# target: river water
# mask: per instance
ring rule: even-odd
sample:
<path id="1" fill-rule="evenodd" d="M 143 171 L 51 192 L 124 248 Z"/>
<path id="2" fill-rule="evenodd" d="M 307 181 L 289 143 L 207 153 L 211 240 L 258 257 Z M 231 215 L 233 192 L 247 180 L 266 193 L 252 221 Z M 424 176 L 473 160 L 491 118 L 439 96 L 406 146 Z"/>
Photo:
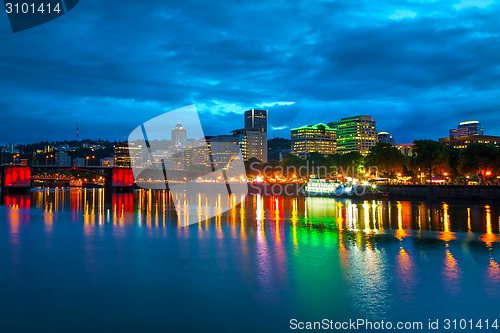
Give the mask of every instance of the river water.
<path id="1" fill-rule="evenodd" d="M 137 191 L 133 194 L 116 194 L 106 203 L 103 190 L 38 189 L 25 196 L 6 196 L 0 210 L 0 316 L 4 332 L 289 332 L 292 320 L 310 322 L 326 319 L 339 322 L 359 319 L 395 322 L 422 322 L 425 333 L 429 320 L 439 320 L 439 331 L 444 331 L 445 319 L 488 320 L 491 325 L 500 315 L 500 250 L 499 245 L 500 201 L 353 201 L 349 199 L 250 196 L 241 204 L 213 219 L 188 225 L 183 218 L 178 219 L 171 200 L 166 192 Z M 372 331 L 362 327 L 358 331 Z"/>

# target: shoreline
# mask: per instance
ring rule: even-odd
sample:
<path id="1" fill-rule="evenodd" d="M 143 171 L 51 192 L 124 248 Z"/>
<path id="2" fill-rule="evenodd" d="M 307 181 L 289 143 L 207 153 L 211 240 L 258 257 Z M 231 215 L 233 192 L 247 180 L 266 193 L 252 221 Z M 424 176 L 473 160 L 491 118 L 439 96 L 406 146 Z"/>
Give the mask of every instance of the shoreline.
<path id="1" fill-rule="evenodd" d="M 401 198 L 402 199 L 456 199 L 479 200 L 500 200 L 500 186 L 494 185 L 380 185 L 376 187 L 381 191 L 388 194 L 388 199 L 392 200 Z M 299 191 L 306 185 L 297 183 L 277 184 L 267 184 L 261 183 L 259 184 L 249 183 L 249 194 L 260 194 L 266 196 L 272 195 L 291 196 L 305 196 Z M 352 199 L 363 199 L 363 197 L 357 197 L 353 194 Z M 324 196 L 334 198 L 339 196 L 331 195 L 333 196 Z"/>
<path id="2" fill-rule="evenodd" d="M 377 188 L 383 193 L 389 194 L 388 197 L 379 199 L 399 200 L 414 199 L 430 199 L 434 200 L 438 199 L 477 200 L 500 200 L 500 186 L 496 185 L 378 185 Z M 301 192 L 305 186 L 305 183 L 282 183 L 278 184 L 256 183 L 248 183 L 248 195 L 276 196 L 293 197 L 303 197 L 308 196 Z M 316 197 L 345 198 L 359 200 L 369 200 L 374 199 L 362 196 L 314 195 L 310 195 Z M 37 188 L 33 187 L 26 191 L 19 191 L 22 189 L 13 189 L 1 194 L 27 194 Z M 103 188 L 98 186 L 90 187 L 68 187 L 64 186 L 63 188 L 68 189 Z M 204 184 L 202 187 L 209 191 L 210 184 Z M 56 188 L 60 186 L 47 186 L 46 188 Z M 135 190 L 140 189 L 135 186 Z"/>

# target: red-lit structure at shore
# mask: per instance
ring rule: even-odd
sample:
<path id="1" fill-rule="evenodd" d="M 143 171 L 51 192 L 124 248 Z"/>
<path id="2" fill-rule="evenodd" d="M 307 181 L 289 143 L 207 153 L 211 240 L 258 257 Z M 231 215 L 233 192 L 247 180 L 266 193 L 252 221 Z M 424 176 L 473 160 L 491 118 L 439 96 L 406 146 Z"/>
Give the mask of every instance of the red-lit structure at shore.
<path id="1" fill-rule="evenodd" d="M 0 172 L 2 179 L 1 188 L 3 193 L 8 192 L 25 192 L 30 190 L 33 185 L 33 178 L 38 174 L 47 170 L 70 171 L 80 171 L 93 173 L 104 179 L 104 187 L 115 192 L 125 192 L 134 188 L 134 176 L 131 168 L 101 167 L 68 167 L 46 166 L 35 166 L 1 165 Z"/>

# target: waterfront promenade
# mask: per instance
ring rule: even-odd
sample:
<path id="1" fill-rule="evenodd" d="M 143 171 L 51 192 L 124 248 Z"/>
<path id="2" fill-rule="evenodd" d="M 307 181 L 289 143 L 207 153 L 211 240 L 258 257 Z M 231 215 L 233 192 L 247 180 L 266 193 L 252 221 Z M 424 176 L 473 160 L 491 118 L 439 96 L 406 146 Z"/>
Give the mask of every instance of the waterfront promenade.
<path id="1" fill-rule="evenodd" d="M 388 194 L 391 199 L 417 198 L 422 199 L 466 199 L 491 200 L 500 199 L 500 186 L 494 185 L 379 185 L 378 189 L 383 192 Z M 257 183 L 251 183 L 249 186 L 249 194 L 295 196 L 302 195 L 300 192 L 306 184 L 300 183 L 274 184 Z"/>

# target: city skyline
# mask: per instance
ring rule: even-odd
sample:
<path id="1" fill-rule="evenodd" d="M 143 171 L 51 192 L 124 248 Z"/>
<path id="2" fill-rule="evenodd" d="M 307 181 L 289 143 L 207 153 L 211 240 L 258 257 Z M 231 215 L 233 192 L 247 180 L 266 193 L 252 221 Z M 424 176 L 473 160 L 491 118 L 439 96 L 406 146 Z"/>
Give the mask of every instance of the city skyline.
<path id="1" fill-rule="evenodd" d="M 13 35 L 7 20 L 0 20 L 1 41 L 4 49 L 0 63 L 0 108 L 2 115 L 0 143 L 74 139 L 78 120 L 81 138 L 123 139 L 139 124 L 166 111 L 193 104 L 199 109 L 206 135 L 230 132 L 245 110 L 256 108 L 269 109 L 269 134 L 273 127 L 289 127 L 275 132 L 276 136 L 289 138 L 289 129 L 304 125 L 331 121 L 358 114 L 370 114 L 377 120 L 379 129 L 390 133 L 399 142 L 410 142 L 418 138 L 438 139 L 461 121 L 476 117 L 484 126 L 485 133 L 500 135 L 498 51 L 498 24 L 499 4 L 489 0 L 477 1 L 462 0 L 418 5 L 410 1 L 354 4 L 347 2 L 295 3 L 279 2 L 271 7 L 266 3 L 251 3 L 244 6 L 219 3 L 201 3 L 196 1 L 121 5 L 117 2 L 85 1 L 75 10 L 54 21 Z M 248 25 L 245 18 L 252 15 L 255 24 Z"/>
<path id="2" fill-rule="evenodd" d="M 63 142 L 89 140 L 103 140 L 121 142 L 125 142 L 126 140 L 125 136 L 121 138 L 115 138 L 103 136 L 96 133 L 97 137 L 85 137 L 81 132 L 78 120 L 75 124 L 73 137 L 61 138 L 56 139 L 50 138 L 43 138 L 37 141 L 8 141 L 2 142 L 0 137 L 0 146 L 5 146 L 11 144 L 19 145 L 27 144 L 31 144 L 43 142 Z M 267 133 L 273 133 L 267 136 L 267 140 L 274 138 L 282 138 L 291 139 L 290 131 L 294 128 L 292 126 L 285 124 L 286 125 L 275 129 L 275 126 L 269 126 Z M 449 136 L 445 133 L 440 133 L 434 137 L 415 137 L 411 140 L 407 141 L 398 140 L 398 137 L 393 136 L 391 130 L 379 130 L 377 127 L 377 133 L 388 133 L 396 140 L 398 144 L 406 144 L 411 143 L 415 140 L 424 139 L 429 139 L 437 141 L 441 138 Z M 214 129 L 207 136 L 227 135 L 229 132 L 233 132 L 235 128 L 241 126 L 236 126 L 232 123 L 233 129 L 222 133 Z M 470 117 L 465 121 L 459 119 L 455 125 L 451 124 L 450 126 L 459 126 L 456 124 L 469 123 L 480 123 L 482 121 L 472 120 L 478 118 Z M 331 124 L 339 119 L 321 120 L 317 123 L 327 123 Z M 316 125 L 316 123 L 303 123 L 297 125 L 297 127 L 310 126 Z M 254 107 L 238 114 L 239 117 L 245 116 L 247 112 L 254 110 Z M 362 115 L 349 115 L 343 118 L 358 117 Z M 206 122 L 201 121 L 204 128 L 206 128 Z M 244 119 L 241 127 L 245 127 L 245 119 Z M 498 135 L 493 133 L 488 133 L 488 135 Z M 241 119 L 235 119 L 235 121 L 241 121 Z M 279 130 L 278 134 L 276 134 L 276 130 Z M 167 130 L 166 134 L 171 130 Z M 451 129 L 447 131 L 450 133 Z M 267 113 L 270 110 L 266 110 Z"/>
<path id="3" fill-rule="evenodd" d="M 248 1 L 160 0 L 140 1 L 64 0 L 6 1 L 0 20 L 0 224 L 2 278 L 0 307 L 4 332 L 236 332 L 241 333 L 334 330 L 435 332 L 493 330 L 500 328 L 497 305 L 500 300 L 500 20 L 500 0 L 304 0 Z"/>
<path id="4" fill-rule="evenodd" d="M 116 138 L 108 138 L 98 137 L 92 138 L 80 136 L 80 132 L 77 125 L 75 128 L 75 138 L 63 138 L 55 140 L 47 139 L 43 139 L 39 141 L 27 142 L 0 142 L 0 146 L 8 146 L 12 145 L 16 146 L 18 145 L 35 144 L 45 142 L 53 143 L 62 142 L 81 142 L 90 140 L 91 141 L 95 141 L 126 142 L 124 138 L 120 139 Z M 438 141 L 443 138 L 449 137 L 452 130 L 448 130 L 449 134 L 441 134 L 436 137 L 428 138 L 415 138 L 412 140 L 407 142 L 403 142 L 396 137 L 393 136 L 392 133 L 386 130 L 379 130 L 378 125 L 375 132 L 379 134 L 389 135 L 394 142 L 390 142 L 393 144 L 411 144 L 414 140 L 428 139 Z M 287 135 L 277 135 L 271 126 L 266 139 L 270 140 L 274 138 L 280 138 L 291 139 L 291 131 L 295 129 L 290 126 L 285 126 L 279 129 L 289 134 Z M 207 134 L 206 137 L 225 136 L 232 132 L 234 136 L 234 132 L 238 132 L 234 129 L 240 126 L 233 125 L 233 129 L 225 133 L 218 132 Z M 323 122 L 315 123 L 305 123 L 297 126 L 296 128 L 316 126 L 316 125 L 326 123 L 323 119 Z M 461 125 L 464 123 L 480 123 L 480 121 L 474 120 L 469 120 L 465 121 L 461 121 L 457 124 Z M 367 115 L 352 115 L 341 119 L 364 117 Z M 245 116 L 246 112 L 252 111 L 254 109 L 243 111 L 243 113 L 239 116 Z M 171 130 L 166 129 L 165 134 L 171 136 Z M 495 134 L 489 133 L 485 133 L 490 136 L 495 136 Z M 339 120 L 327 123 L 332 124 L 339 121 Z M 269 135 L 270 131 L 275 134 Z M 241 127 L 244 127 L 244 122 Z M 483 134 L 482 129 L 480 134 Z M 165 138 L 165 140 L 171 140 L 166 138 Z"/>

